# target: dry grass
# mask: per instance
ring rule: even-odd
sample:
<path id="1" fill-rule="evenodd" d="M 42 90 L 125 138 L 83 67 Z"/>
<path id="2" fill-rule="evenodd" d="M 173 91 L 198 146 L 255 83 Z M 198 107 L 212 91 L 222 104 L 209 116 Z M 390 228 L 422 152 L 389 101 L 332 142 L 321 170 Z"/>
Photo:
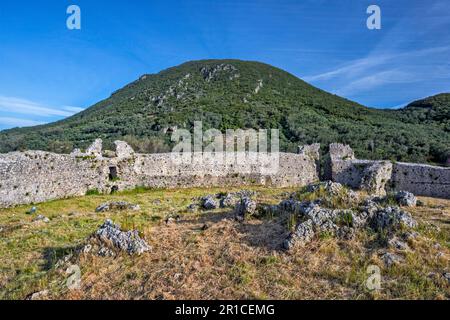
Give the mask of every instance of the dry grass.
<path id="1" fill-rule="evenodd" d="M 108 196 L 97 195 L 46 203 L 38 206 L 38 213 L 52 218 L 49 224 L 31 223 L 32 217 L 25 214 L 29 207 L 0 210 L 0 226 L 4 228 L 0 235 L 0 299 L 22 299 L 31 293 L 47 289 L 51 292 L 47 298 L 71 299 L 448 299 L 450 295 L 448 282 L 441 276 L 443 272 L 450 272 L 448 262 L 450 250 L 450 201 L 424 198 L 425 206 L 410 210 L 420 223 L 418 230 L 422 236 L 410 242 L 411 251 L 400 253 L 406 262 L 387 270 L 378 256 L 387 250 L 379 244 L 376 235 L 363 230 L 352 241 L 342 241 L 323 235 L 306 246 L 287 252 L 281 250 L 281 244 L 287 233 L 286 222 L 277 217 L 253 218 L 242 224 L 233 221 L 231 210 L 220 210 L 198 213 L 188 213 L 186 209 L 192 198 L 207 194 L 233 190 L 216 188 L 212 189 L 158 190 L 141 190 Z M 89 236 L 107 217 L 112 219 L 126 229 L 137 228 L 152 247 L 152 252 L 136 257 L 121 254 L 114 258 L 105 258 L 81 254 L 76 261 L 82 272 L 81 289 L 67 290 L 65 283 L 68 275 L 55 267 L 56 261 L 71 252 Z M 93 213 L 97 205 L 108 200 L 123 200 L 139 204 L 142 210 L 135 212 Z M 367 267 L 373 263 L 382 268 L 382 291 L 370 292 L 365 285 Z M 258 203 L 276 204 L 283 198 L 282 194 L 294 190 L 280 189 L 252 188 L 259 192 Z M 163 220 L 168 214 L 181 214 L 181 222 L 166 225 Z M 210 227 L 202 231 L 204 223 Z"/>

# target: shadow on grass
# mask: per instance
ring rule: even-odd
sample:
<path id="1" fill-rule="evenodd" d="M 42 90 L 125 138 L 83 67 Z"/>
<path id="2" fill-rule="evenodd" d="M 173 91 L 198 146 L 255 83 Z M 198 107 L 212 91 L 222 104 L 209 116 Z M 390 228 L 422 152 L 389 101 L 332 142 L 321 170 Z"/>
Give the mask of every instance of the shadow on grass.
<path id="1" fill-rule="evenodd" d="M 42 271 L 48 271 L 54 268 L 57 262 L 61 259 L 67 256 L 75 253 L 79 247 L 80 246 L 67 246 L 65 247 L 48 247 L 43 249 L 43 253 L 42 254 L 44 261 L 44 263 L 40 265 Z"/>
<path id="2" fill-rule="evenodd" d="M 181 224 L 196 225 L 191 228 L 199 232 L 205 224 L 210 227 L 226 219 L 232 221 L 235 225 L 236 230 L 243 235 L 243 239 L 248 246 L 264 248 L 270 250 L 283 251 L 282 245 L 289 233 L 282 218 L 278 216 L 274 216 L 269 218 L 264 216 L 252 216 L 248 218 L 243 222 L 235 221 L 234 216 L 233 209 L 224 210 L 219 212 L 202 213 L 196 220 L 183 220 L 177 223 Z"/>

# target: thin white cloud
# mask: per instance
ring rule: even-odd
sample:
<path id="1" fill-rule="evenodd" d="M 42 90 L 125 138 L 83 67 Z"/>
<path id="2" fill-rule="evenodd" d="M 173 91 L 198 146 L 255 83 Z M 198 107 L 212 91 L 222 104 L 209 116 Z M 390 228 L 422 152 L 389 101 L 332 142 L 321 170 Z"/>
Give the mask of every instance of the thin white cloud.
<path id="1" fill-rule="evenodd" d="M 25 119 L 10 117 L 0 117 L 0 125 L 11 127 L 20 127 L 33 126 L 37 125 L 44 124 L 43 122 L 33 120 Z"/>
<path id="2" fill-rule="evenodd" d="M 362 91 L 366 91 L 386 84 L 403 83 L 410 83 L 420 81 L 420 79 L 409 73 L 398 70 L 389 70 L 376 73 L 365 77 L 359 78 L 356 80 L 351 82 L 340 89 L 336 90 L 336 94 L 345 96 L 349 96 Z"/>
<path id="3" fill-rule="evenodd" d="M 82 110 L 81 108 L 71 107 L 64 107 L 60 108 L 45 106 L 39 103 L 24 99 L 20 98 L 0 96 L 0 111 L 22 114 L 30 115 L 34 115 L 43 117 L 47 117 L 58 116 L 67 117 L 72 115 Z"/>
<path id="4" fill-rule="evenodd" d="M 80 112 L 84 110 L 84 108 L 76 107 L 68 106 L 64 106 L 63 109 L 64 110 L 71 112 L 76 113 Z"/>
<path id="5" fill-rule="evenodd" d="M 382 66 L 390 62 L 400 62 L 415 58 L 426 56 L 433 54 L 444 53 L 450 51 L 450 46 L 442 46 L 433 48 L 397 53 L 373 53 L 367 57 L 360 59 L 354 60 L 336 69 L 323 73 L 304 77 L 304 80 L 310 82 L 315 82 L 324 81 L 339 77 L 348 77 L 357 76 L 361 74 L 366 73 L 371 69 L 378 66 Z"/>

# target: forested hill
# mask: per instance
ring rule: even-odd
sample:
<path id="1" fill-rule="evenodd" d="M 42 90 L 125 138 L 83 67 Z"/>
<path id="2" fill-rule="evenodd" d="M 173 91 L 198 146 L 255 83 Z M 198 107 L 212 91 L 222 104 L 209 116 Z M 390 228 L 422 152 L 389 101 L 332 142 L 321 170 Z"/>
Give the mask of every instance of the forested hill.
<path id="1" fill-rule="evenodd" d="M 205 60 L 189 62 L 154 74 L 146 75 L 114 93 L 109 97 L 80 113 L 61 121 L 36 127 L 10 129 L 0 132 L 0 153 L 16 150 L 35 149 L 69 153 L 74 147 L 85 147 L 96 138 L 101 137 L 109 145 L 116 139 L 126 140 L 139 152 L 161 152 L 171 150 L 169 128 L 192 128 L 194 121 L 202 120 L 204 129 L 215 128 L 223 131 L 228 128 L 280 129 L 281 147 L 283 151 L 295 152 L 298 145 L 319 142 L 326 145 L 335 141 L 350 144 L 355 150 L 358 157 L 374 159 L 389 159 L 401 161 L 444 163 L 450 155 L 450 94 L 444 94 L 415 102 L 400 110 L 384 110 L 372 109 L 321 90 L 282 70 L 263 63 L 234 60 Z"/>

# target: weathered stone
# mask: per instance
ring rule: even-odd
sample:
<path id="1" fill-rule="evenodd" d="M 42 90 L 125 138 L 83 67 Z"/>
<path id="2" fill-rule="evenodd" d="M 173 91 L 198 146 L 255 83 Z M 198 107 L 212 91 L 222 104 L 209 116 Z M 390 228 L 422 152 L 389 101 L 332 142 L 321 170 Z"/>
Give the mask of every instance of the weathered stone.
<path id="1" fill-rule="evenodd" d="M 408 212 L 403 211 L 397 207 L 384 207 L 386 208 L 381 208 L 373 215 L 371 223 L 372 227 L 377 230 L 387 229 L 391 229 L 395 230 L 400 228 L 402 226 L 410 228 L 415 228 L 417 225 L 417 223 Z"/>
<path id="2" fill-rule="evenodd" d="M 408 250 L 409 248 L 407 244 L 407 243 L 404 242 L 395 237 L 388 241 L 389 246 L 392 248 L 399 250 Z"/>
<path id="3" fill-rule="evenodd" d="M 308 220 L 308 221 L 301 223 L 300 223 L 295 227 L 295 231 L 290 234 L 285 240 L 283 243 L 283 247 L 288 250 L 292 248 L 297 244 L 304 244 L 310 241 L 311 241 L 314 236 L 315 233 L 313 224 L 312 220 Z"/>
<path id="4" fill-rule="evenodd" d="M 191 213 L 193 213 L 197 211 L 198 211 L 199 207 L 197 204 L 191 204 L 187 207 L 187 211 Z"/>
<path id="5" fill-rule="evenodd" d="M 247 216 L 250 215 L 254 214 L 256 211 L 257 206 L 256 202 L 251 199 L 247 197 L 243 197 L 240 201 L 236 206 L 234 214 L 235 214 L 235 219 L 238 221 L 244 221 Z"/>
<path id="6" fill-rule="evenodd" d="M 235 206 L 238 200 L 233 194 L 227 193 L 225 196 L 220 199 L 220 207 L 223 208 L 231 207 Z"/>
<path id="7" fill-rule="evenodd" d="M 335 160 L 351 160 L 355 159 L 355 155 L 354 152 L 350 146 L 337 143 L 332 143 L 334 144 L 330 144 L 329 149 L 330 157 L 332 161 Z"/>
<path id="8" fill-rule="evenodd" d="M 69 154 L 73 157 L 80 157 L 84 155 L 80 149 L 79 148 L 76 148 Z"/>
<path id="9" fill-rule="evenodd" d="M 361 179 L 360 188 L 361 189 L 366 191 L 373 195 L 379 195 L 383 196 L 386 195 L 386 184 L 390 181 L 392 174 L 392 162 L 377 162 L 372 165 L 365 168 Z"/>
<path id="10" fill-rule="evenodd" d="M 44 299 L 49 295 L 49 291 L 47 290 L 43 290 L 43 291 L 32 293 L 34 294 L 29 295 L 26 299 L 27 300 L 40 300 Z"/>
<path id="11" fill-rule="evenodd" d="M 96 139 L 86 150 L 86 155 L 91 156 L 97 157 L 101 157 L 102 155 L 102 139 Z"/>
<path id="12" fill-rule="evenodd" d="M 38 215 L 37 217 L 33 219 L 33 222 L 38 222 L 49 223 L 50 221 L 51 220 L 43 215 Z"/>
<path id="13" fill-rule="evenodd" d="M 116 149 L 115 153 L 117 158 L 120 159 L 127 159 L 132 158 L 135 154 L 135 153 L 131 146 L 126 143 L 127 142 L 121 141 L 115 141 L 114 143 L 116 147 Z"/>
<path id="14" fill-rule="evenodd" d="M 336 236 L 341 239 L 344 240 L 351 240 L 354 238 L 355 234 L 355 229 L 347 226 L 345 226 L 340 228 L 339 228 L 336 233 Z"/>
<path id="15" fill-rule="evenodd" d="M 400 206 L 415 207 L 417 204 L 417 198 L 412 193 L 405 191 L 400 191 L 395 194 L 395 198 L 397 202 Z"/>
<path id="16" fill-rule="evenodd" d="M 104 212 L 114 210 L 129 210 L 136 211 L 140 210 L 140 206 L 136 204 L 132 204 L 124 201 L 117 201 L 115 202 L 107 202 L 102 204 L 97 207 L 95 211 L 98 212 Z"/>
<path id="17" fill-rule="evenodd" d="M 387 252 L 382 257 L 382 259 L 387 267 L 390 267 L 397 264 L 400 264 L 403 260 L 401 257 L 395 254 Z"/>
<path id="18" fill-rule="evenodd" d="M 326 182 L 322 182 L 314 184 L 308 185 L 306 189 L 307 192 L 316 192 L 320 190 L 324 190 L 329 196 L 335 196 L 340 195 L 343 191 L 344 188 L 342 184 L 330 181 L 324 181 Z"/>
<path id="19" fill-rule="evenodd" d="M 95 236 L 101 243 L 105 245 L 105 248 L 117 248 L 130 254 L 137 254 L 139 255 L 151 249 L 149 245 L 142 239 L 141 239 L 137 230 L 134 230 L 125 232 L 121 230 L 119 226 L 115 224 L 110 220 L 108 218 L 95 234 Z"/>
<path id="20" fill-rule="evenodd" d="M 208 195 L 202 198 L 202 208 L 206 210 L 213 210 L 218 208 L 218 205 L 217 200 L 214 196 L 210 195 Z"/>

